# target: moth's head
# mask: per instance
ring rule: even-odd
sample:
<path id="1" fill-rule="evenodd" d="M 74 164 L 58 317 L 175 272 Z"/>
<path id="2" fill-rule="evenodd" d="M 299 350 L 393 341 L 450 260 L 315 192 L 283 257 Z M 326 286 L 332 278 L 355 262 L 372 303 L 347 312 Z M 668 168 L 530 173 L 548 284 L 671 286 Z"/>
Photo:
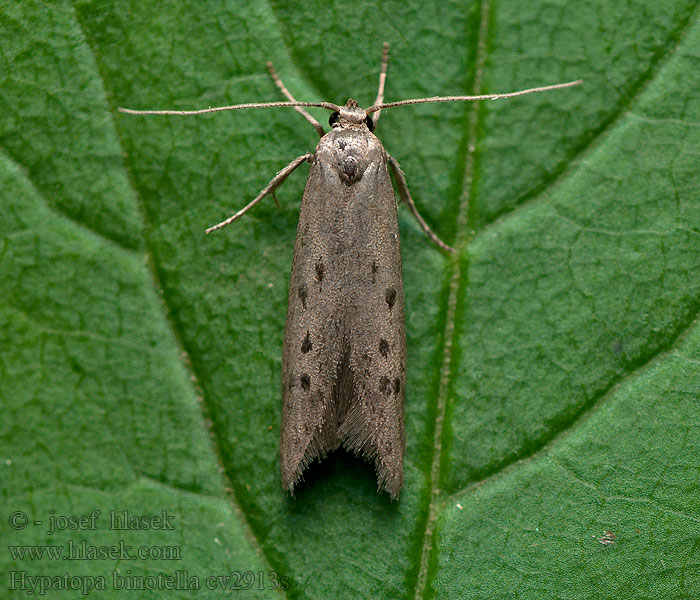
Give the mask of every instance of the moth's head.
<path id="1" fill-rule="evenodd" d="M 371 116 L 367 115 L 364 109 L 360 108 L 355 100 L 349 98 L 346 105 L 340 108 L 340 110 L 332 113 L 329 118 L 329 123 L 332 128 L 337 128 L 374 131 L 374 122 Z"/>

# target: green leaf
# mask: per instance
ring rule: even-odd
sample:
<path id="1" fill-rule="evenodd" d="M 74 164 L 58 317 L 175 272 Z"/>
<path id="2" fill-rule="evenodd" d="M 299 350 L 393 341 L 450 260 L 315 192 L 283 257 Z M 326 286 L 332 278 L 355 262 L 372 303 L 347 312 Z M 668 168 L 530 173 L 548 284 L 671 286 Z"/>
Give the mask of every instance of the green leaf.
<path id="1" fill-rule="evenodd" d="M 696 186 L 700 163 L 700 8 L 690 0 L 582 3 L 552 0 L 463 3 L 170 2 L 0 2 L 0 185 L 3 191 L 0 225 L 0 519 L 2 589 L 74 599 L 76 585 L 105 584 L 95 597 L 217 598 L 241 588 L 251 597 L 330 598 L 694 598 L 700 596 L 700 431 L 700 208 Z M 502 92 L 582 78 L 583 86 L 508 100 L 403 107 L 384 111 L 376 134 L 405 170 L 412 194 L 432 228 L 461 251 L 454 261 L 433 247 L 403 207 L 400 211 L 408 340 L 405 487 L 398 503 L 378 494 L 372 466 L 340 452 L 310 468 L 294 499 L 286 498 L 279 483 L 280 360 L 290 265 L 305 169 L 295 172 L 277 193 L 281 207 L 266 199 L 241 221 L 209 237 L 203 230 L 242 207 L 291 159 L 313 149 L 318 137 L 291 109 L 240 111 L 195 117 L 139 117 L 117 113 L 117 107 L 182 109 L 281 99 L 264 68 L 270 59 L 298 100 L 373 103 L 383 41 L 391 43 L 386 101 L 424 96 Z M 66 548 L 83 540 L 91 546 L 149 548 L 148 556 L 66 561 L 20 554 L 24 545 Z M 109 529 L 110 510 L 164 519 L 174 529 Z M 125 590 L 140 581 L 156 590 Z M 164 578 L 179 576 L 176 590 Z"/>

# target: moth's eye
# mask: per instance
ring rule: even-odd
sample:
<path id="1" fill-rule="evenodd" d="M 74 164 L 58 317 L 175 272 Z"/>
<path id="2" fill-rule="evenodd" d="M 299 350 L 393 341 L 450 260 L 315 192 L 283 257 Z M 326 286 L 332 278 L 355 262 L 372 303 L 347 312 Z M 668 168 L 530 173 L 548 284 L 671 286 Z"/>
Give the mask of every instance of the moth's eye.
<path id="1" fill-rule="evenodd" d="M 375 125 L 373 120 L 371 116 L 367 116 L 365 120 L 365 122 L 370 132 L 373 132 Z"/>
<path id="2" fill-rule="evenodd" d="M 334 127 L 338 124 L 339 120 L 339 112 L 336 111 L 331 114 L 329 118 L 329 126 Z"/>

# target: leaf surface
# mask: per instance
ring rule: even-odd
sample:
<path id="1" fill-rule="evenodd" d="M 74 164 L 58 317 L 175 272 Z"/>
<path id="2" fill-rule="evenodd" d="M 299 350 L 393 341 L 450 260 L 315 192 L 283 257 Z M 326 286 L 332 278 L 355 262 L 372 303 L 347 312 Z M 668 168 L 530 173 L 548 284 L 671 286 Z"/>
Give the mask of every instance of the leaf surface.
<path id="1" fill-rule="evenodd" d="M 73 562 L 22 557 L 8 547 L 0 555 L 7 588 L 15 574 L 105 576 L 104 598 L 121 597 L 120 576 L 163 577 L 186 571 L 201 587 L 147 590 L 143 597 L 216 598 L 240 584 L 251 597 L 330 598 L 692 598 L 700 596 L 698 490 L 700 363 L 700 205 L 697 201 L 700 136 L 700 12 L 693 1 L 567 2 L 398 3 L 115 3 L 81 0 L 72 3 L 0 2 L 3 68 L 0 83 L 0 182 L 3 192 L 0 238 L 0 535 L 11 545 L 68 547 L 69 542 L 180 549 L 181 561 L 145 557 Z M 277 193 L 280 208 L 268 199 L 224 231 L 206 237 L 203 230 L 244 206 L 287 162 L 315 147 L 314 130 L 290 109 L 243 111 L 194 117 L 138 117 L 117 113 L 117 107 L 181 109 L 280 99 L 264 68 L 269 59 L 298 100 L 374 103 L 381 46 L 386 39 L 391 49 L 386 100 L 453 94 L 494 93 L 583 78 L 584 86 L 510 100 L 403 107 L 384 111 L 376 134 L 404 168 L 413 197 L 433 229 L 461 251 L 454 261 L 433 247 L 403 207 L 400 212 L 408 341 L 405 484 L 399 503 L 377 494 L 372 466 L 339 452 L 311 468 L 293 500 L 281 493 L 278 470 L 281 348 L 296 220 L 306 172 L 302 166 Z M 173 529 L 110 530 L 109 511 L 172 516 Z M 50 517 L 91 514 L 99 509 L 98 527 L 50 531 Z M 14 529 L 9 515 L 24 512 L 33 524 Z M 54 581 L 47 597 L 76 597 Z M 328 111 L 312 111 L 325 125 Z"/>

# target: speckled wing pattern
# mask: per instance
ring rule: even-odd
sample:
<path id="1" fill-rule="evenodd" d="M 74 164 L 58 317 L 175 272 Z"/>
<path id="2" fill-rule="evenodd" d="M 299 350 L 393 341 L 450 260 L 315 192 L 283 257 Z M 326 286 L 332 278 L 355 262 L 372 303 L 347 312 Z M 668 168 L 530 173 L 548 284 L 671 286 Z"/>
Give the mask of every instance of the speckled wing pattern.
<path id="1" fill-rule="evenodd" d="M 316 148 L 301 205 L 291 276 L 282 368 L 283 404 L 280 449 L 282 485 L 292 493 L 308 464 L 340 446 L 375 462 L 379 487 L 396 499 L 403 484 L 404 426 L 403 421 L 406 353 L 403 291 L 396 201 L 387 168 L 387 157 L 381 142 L 368 131 L 333 130 L 323 137 Z"/>

